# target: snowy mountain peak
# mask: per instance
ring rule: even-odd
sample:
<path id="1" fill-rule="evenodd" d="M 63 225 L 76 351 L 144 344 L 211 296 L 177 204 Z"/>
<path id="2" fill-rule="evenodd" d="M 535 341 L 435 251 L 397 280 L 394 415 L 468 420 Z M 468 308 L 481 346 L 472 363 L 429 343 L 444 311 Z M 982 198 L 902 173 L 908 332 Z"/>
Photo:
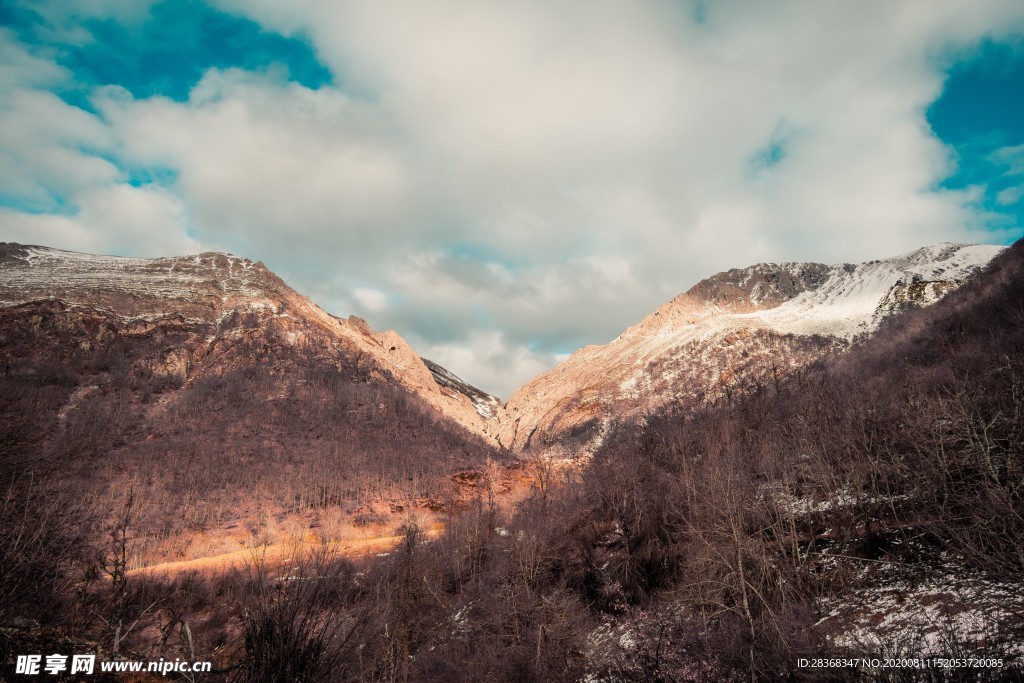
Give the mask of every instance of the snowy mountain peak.
<path id="1" fill-rule="evenodd" d="M 37 298 L 60 298 L 74 304 L 85 303 L 106 306 L 128 316 L 151 314 L 153 301 L 196 303 L 199 299 L 220 298 L 222 303 L 233 297 L 253 298 L 284 287 L 283 283 L 261 264 L 231 254 L 208 252 L 192 256 L 147 258 L 94 255 L 15 243 L 0 243 L 0 258 L 2 299 L 10 303 Z"/>
<path id="2" fill-rule="evenodd" d="M 854 265 L 807 263 L 760 264 L 726 271 L 705 279 L 662 306 L 607 345 L 582 348 L 563 363 L 525 385 L 510 398 L 506 406 L 510 418 L 502 433 L 502 442 L 515 448 L 562 443 L 567 437 L 584 453 L 591 451 L 604 435 L 610 420 L 640 418 L 666 404 L 708 401 L 745 384 L 783 375 L 808 362 L 849 345 L 856 337 L 872 333 L 885 318 L 911 307 L 929 305 L 965 282 L 1005 248 L 996 246 L 940 243 L 887 259 Z"/>
<path id="3" fill-rule="evenodd" d="M 791 334 L 821 334 L 847 339 L 873 331 L 888 316 L 910 307 L 932 304 L 974 274 L 1005 248 L 991 245 L 964 245 L 940 243 L 888 259 L 867 262 L 856 266 L 845 265 L 833 266 L 824 281 L 771 309 L 749 314 L 746 318 L 760 323 L 776 332 Z"/>

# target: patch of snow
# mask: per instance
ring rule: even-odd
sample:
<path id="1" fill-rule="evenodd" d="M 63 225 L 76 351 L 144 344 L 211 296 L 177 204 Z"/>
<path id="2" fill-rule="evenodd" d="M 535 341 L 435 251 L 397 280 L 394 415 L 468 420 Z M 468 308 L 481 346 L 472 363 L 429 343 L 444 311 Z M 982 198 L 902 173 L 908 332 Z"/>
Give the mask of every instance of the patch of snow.
<path id="1" fill-rule="evenodd" d="M 619 388 L 622 395 L 631 397 L 635 396 L 637 392 L 635 390 L 640 380 L 640 375 L 635 375 L 628 377 L 620 383 Z"/>
<path id="2" fill-rule="evenodd" d="M 991 245 L 959 245 L 944 243 L 920 249 L 894 258 L 860 264 L 852 268 L 844 265 L 833 266 L 831 276 L 818 288 L 804 292 L 775 308 L 732 316 L 739 320 L 758 322 L 778 332 L 804 335 L 821 334 L 850 339 L 865 332 L 872 332 L 882 320 L 878 312 L 895 288 L 919 282 L 944 282 L 956 287 L 983 267 L 1005 248 Z M 929 297 L 924 303 L 932 303 L 936 297 Z"/>
<path id="3" fill-rule="evenodd" d="M 825 615 L 818 624 L 839 627 L 829 638 L 835 645 L 874 654 L 899 654 L 948 655 L 964 644 L 986 643 L 990 648 L 1013 637 L 1003 631 L 1003 624 L 1016 624 L 1024 604 L 1022 586 L 993 581 L 960 565 L 946 562 L 938 575 L 914 584 L 905 579 L 889 579 L 840 598 L 822 602 Z M 992 657 L 1001 653 L 989 652 Z M 1005 650 L 1002 654 L 1016 654 Z"/>
<path id="4" fill-rule="evenodd" d="M 778 506 L 792 511 L 795 515 L 803 515 L 828 511 L 852 506 L 858 504 L 892 503 L 908 499 L 910 495 L 902 494 L 889 496 L 879 495 L 858 495 L 853 490 L 848 489 L 834 493 L 831 497 L 820 500 L 813 496 L 795 496 L 787 492 L 779 490 L 765 492 L 766 496 L 772 497 Z"/>
<path id="5" fill-rule="evenodd" d="M 476 411 L 479 415 L 485 419 L 495 419 L 501 406 L 500 400 L 493 396 L 489 396 L 482 398 L 475 396 L 470 396 L 471 400 Z"/>
<path id="6" fill-rule="evenodd" d="M 470 612 L 475 601 L 470 601 L 449 617 L 449 620 L 452 625 L 452 629 L 453 635 L 463 634 L 472 632 L 472 627 L 469 621 Z"/>

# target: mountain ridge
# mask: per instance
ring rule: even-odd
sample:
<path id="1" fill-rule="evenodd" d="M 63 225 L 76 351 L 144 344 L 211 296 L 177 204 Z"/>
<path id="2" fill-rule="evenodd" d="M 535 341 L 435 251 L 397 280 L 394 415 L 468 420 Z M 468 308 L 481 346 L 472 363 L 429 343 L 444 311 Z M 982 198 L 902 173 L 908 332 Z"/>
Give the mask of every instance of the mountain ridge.
<path id="1" fill-rule="evenodd" d="M 614 420 L 639 418 L 667 402 L 710 402 L 752 383 L 775 381 L 804 364 L 848 347 L 859 337 L 870 335 L 884 319 L 910 307 L 928 305 L 956 288 L 1004 248 L 995 246 L 939 243 L 889 258 L 857 264 L 761 263 L 713 274 L 662 305 L 607 344 L 580 348 L 564 362 L 524 384 L 504 403 L 430 360 L 422 359 L 396 331 L 375 332 L 363 318 L 333 316 L 290 287 L 262 264 L 227 253 L 207 252 L 192 256 L 145 258 L 89 255 L 37 246 L 0 242 L 0 306 L 50 299 L 109 312 L 131 322 L 150 324 L 170 316 L 209 327 L 208 346 L 244 327 L 273 322 L 281 331 L 283 344 L 327 343 L 364 352 L 393 377 L 463 429 L 515 451 L 538 447 L 562 454 L 593 452 Z M 186 375 L 190 358 L 175 357 L 169 363 Z"/>

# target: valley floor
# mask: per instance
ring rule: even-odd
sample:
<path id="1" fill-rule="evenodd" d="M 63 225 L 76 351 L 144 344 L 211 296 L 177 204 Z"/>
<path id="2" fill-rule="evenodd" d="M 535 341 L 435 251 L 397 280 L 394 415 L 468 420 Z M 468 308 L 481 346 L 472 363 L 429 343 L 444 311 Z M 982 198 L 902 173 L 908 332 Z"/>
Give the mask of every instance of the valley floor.
<path id="1" fill-rule="evenodd" d="M 232 552 L 186 560 L 165 562 L 133 569 L 127 573 L 131 576 L 170 576 L 191 572 L 214 573 L 238 569 L 257 561 L 276 566 L 288 566 L 296 556 L 324 545 L 330 545 L 338 556 L 355 559 L 375 554 L 387 554 L 403 539 L 404 535 L 389 534 L 385 535 L 370 535 L 325 542 L 315 539 L 309 539 L 298 542 L 280 543 L 255 546 Z M 432 521 L 421 529 L 427 539 L 439 538 L 445 527 L 441 521 Z"/>

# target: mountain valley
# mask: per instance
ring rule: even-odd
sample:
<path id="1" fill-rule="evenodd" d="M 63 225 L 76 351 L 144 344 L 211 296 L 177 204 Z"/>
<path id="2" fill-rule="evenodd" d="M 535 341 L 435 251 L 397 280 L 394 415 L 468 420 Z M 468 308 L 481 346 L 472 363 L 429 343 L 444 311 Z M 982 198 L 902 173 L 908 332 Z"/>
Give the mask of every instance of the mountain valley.
<path id="1" fill-rule="evenodd" d="M 711 275 L 604 345 L 586 347 L 501 401 L 418 354 L 394 331 L 377 332 L 363 319 L 333 317 L 257 263 L 223 253 L 149 259 L 95 256 L 4 242 L 0 247 L 0 450 L 6 494 L 0 512 L 0 657 L 6 661 L 29 641 L 55 647 L 69 633 L 110 655 L 205 656 L 216 662 L 215 680 L 750 680 L 786 672 L 797 680 L 818 680 L 795 666 L 799 655 L 938 655 L 953 649 L 1019 662 L 1024 606 L 1018 599 L 1023 526 L 1024 247 L 940 244 L 863 265 L 761 264 Z"/>

